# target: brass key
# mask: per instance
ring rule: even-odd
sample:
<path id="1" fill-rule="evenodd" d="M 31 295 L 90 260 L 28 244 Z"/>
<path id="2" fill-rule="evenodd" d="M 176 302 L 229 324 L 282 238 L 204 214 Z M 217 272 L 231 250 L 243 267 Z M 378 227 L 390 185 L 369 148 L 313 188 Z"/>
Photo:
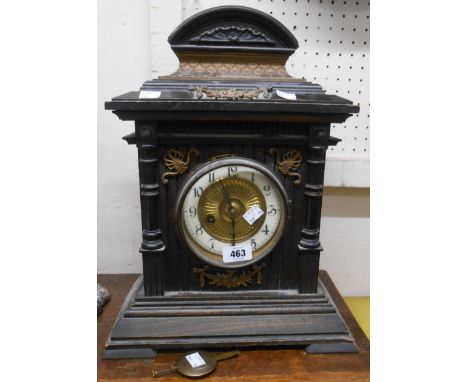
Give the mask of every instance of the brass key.
<path id="1" fill-rule="evenodd" d="M 206 375 L 212 372 L 216 367 L 218 361 L 224 360 L 241 354 L 239 350 L 229 352 L 219 353 L 214 354 L 204 351 L 191 351 L 177 358 L 175 364 L 170 365 L 170 368 L 159 371 L 152 371 L 153 377 L 157 378 L 157 377 L 170 374 L 176 371 L 182 375 L 189 377 L 198 377 Z M 203 363 L 199 366 L 193 368 L 186 356 L 194 355 L 196 356 L 197 352 Z"/>

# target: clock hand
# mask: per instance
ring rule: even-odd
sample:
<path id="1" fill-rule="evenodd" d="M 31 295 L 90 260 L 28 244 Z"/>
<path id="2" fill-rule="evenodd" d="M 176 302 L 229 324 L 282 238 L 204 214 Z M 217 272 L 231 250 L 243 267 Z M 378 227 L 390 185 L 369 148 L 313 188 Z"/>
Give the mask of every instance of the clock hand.
<path id="1" fill-rule="evenodd" d="M 234 207 L 232 203 L 232 200 L 229 193 L 227 192 L 226 191 L 224 187 L 223 181 L 221 180 L 220 184 L 223 191 L 223 194 L 225 199 L 229 204 L 229 213 L 231 217 L 232 233 L 232 245 L 235 246 L 235 220 L 233 216 L 233 213 Z"/>
<path id="2" fill-rule="evenodd" d="M 223 180 L 221 180 L 220 183 L 223 193 L 224 198 L 229 204 L 229 208 L 232 208 L 232 201 L 231 201 L 229 193 L 227 193 L 224 187 Z"/>
<path id="3" fill-rule="evenodd" d="M 231 221 L 232 227 L 232 245 L 235 246 L 235 220 L 233 217 Z"/>

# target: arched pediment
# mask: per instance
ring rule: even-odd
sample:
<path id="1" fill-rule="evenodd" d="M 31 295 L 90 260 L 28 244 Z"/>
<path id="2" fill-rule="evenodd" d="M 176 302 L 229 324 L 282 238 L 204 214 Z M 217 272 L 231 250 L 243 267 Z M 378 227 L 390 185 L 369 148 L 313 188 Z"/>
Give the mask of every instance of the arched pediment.
<path id="1" fill-rule="evenodd" d="M 298 43 L 296 39 L 288 29 L 274 18 L 269 15 L 254 9 L 243 7 L 222 7 L 212 8 L 197 14 L 184 21 L 167 39 L 175 52 L 212 52 L 216 51 L 237 52 L 245 52 L 275 54 L 290 56 L 297 49 Z"/>

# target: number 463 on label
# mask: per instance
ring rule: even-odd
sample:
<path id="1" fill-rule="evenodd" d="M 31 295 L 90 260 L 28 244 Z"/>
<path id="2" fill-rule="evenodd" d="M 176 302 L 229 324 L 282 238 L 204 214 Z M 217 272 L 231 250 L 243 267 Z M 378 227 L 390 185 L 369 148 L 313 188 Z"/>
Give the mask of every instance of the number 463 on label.
<path id="1" fill-rule="evenodd" d="M 223 248 L 223 263 L 229 263 L 243 261 L 252 260 L 252 250 L 251 246 L 227 246 Z"/>

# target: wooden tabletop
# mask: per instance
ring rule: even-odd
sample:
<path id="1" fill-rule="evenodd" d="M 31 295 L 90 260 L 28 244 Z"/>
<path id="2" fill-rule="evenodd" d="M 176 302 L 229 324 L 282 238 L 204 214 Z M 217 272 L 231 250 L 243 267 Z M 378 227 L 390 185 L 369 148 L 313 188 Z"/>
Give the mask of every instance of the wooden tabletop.
<path id="1" fill-rule="evenodd" d="M 258 381 L 280 382 L 305 381 L 334 382 L 352 382 L 369 381 L 369 341 L 350 312 L 328 275 L 325 271 L 320 271 L 320 278 L 330 293 L 342 315 L 352 332 L 361 351 L 356 354 L 306 354 L 302 347 L 284 349 L 257 349 L 253 350 L 241 349 L 241 356 L 220 362 L 214 372 L 203 379 L 209 381 L 239 382 Z M 118 381 L 122 382 L 139 381 L 180 381 L 188 379 L 178 374 L 153 379 L 151 371 L 167 368 L 181 353 L 168 352 L 158 353 L 155 359 L 139 360 L 102 360 L 101 355 L 106 340 L 118 313 L 124 298 L 138 275 L 130 275 L 98 275 L 98 282 L 108 289 L 112 296 L 111 300 L 104 308 L 103 313 L 97 318 L 97 330 L 98 334 L 97 343 L 98 381 Z"/>

